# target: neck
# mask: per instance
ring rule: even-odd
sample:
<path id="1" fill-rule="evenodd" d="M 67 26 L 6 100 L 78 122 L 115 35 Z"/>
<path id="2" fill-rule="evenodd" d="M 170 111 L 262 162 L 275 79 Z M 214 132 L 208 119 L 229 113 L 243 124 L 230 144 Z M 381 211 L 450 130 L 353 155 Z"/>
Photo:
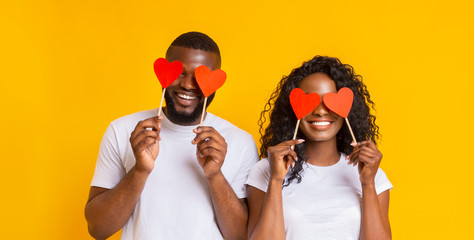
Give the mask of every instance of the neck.
<path id="1" fill-rule="evenodd" d="M 308 157 L 308 163 L 313 165 L 320 166 L 330 166 L 338 162 L 340 157 L 340 154 L 337 149 L 337 144 L 335 136 L 333 139 L 326 141 L 310 141 L 306 140 L 305 145 L 305 153 Z"/>

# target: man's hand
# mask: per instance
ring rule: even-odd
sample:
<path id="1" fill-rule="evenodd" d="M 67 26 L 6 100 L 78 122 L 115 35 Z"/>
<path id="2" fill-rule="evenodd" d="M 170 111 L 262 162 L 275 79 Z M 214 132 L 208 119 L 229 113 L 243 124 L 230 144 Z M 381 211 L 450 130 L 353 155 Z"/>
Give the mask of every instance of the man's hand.
<path id="1" fill-rule="evenodd" d="M 141 121 L 137 124 L 134 130 L 131 134 L 130 139 L 131 146 L 133 150 L 136 161 L 135 169 L 140 172 L 150 173 L 154 169 L 154 164 L 159 152 L 159 142 L 161 139 L 159 135 L 161 128 L 161 122 L 164 118 L 161 116 L 156 116 Z"/>
<path id="2" fill-rule="evenodd" d="M 214 177 L 219 173 L 225 158 L 227 150 L 227 144 L 224 138 L 212 127 L 200 126 L 192 131 L 197 134 L 191 143 L 197 145 L 197 152 L 196 152 L 198 161 L 202 168 L 207 179 Z"/>

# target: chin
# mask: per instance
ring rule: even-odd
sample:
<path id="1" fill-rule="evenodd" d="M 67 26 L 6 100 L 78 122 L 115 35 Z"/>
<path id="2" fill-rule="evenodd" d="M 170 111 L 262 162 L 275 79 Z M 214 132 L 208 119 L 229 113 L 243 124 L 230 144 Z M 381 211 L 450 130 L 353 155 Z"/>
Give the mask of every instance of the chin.
<path id="1" fill-rule="evenodd" d="M 306 139 L 308 139 L 315 142 L 324 142 L 329 141 L 336 138 L 334 137 L 336 136 L 311 136 Z"/>

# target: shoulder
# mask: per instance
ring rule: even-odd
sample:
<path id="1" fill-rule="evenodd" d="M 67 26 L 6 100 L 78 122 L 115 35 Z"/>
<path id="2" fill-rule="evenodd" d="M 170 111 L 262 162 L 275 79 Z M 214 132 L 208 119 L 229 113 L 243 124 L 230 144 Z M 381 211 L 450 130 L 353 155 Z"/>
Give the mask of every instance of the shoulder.
<path id="1" fill-rule="evenodd" d="M 381 194 L 379 193 L 386 191 L 384 190 L 389 190 L 393 188 L 393 185 L 392 185 L 384 171 L 380 168 L 379 168 L 377 172 L 374 180 L 377 194 Z"/>
<path id="2" fill-rule="evenodd" d="M 119 118 L 112 121 L 110 125 L 116 130 L 134 129 L 137 123 L 142 120 L 155 116 L 157 114 L 157 110 L 155 109 L 149 109 L 151 110 L 146 110 L 127 115 Z"/>
<path id="3" fill-rule="evenodd" d="M 267 158 L 263 158 L 257 162 L 254 166 L 253 169 L 257 169 L 262 171 L 266 171 L 269 170 L 270 166 L 269 160 Z"/>
<path id="4" fill-rule="evenodd" d="M 216 129 L 219 133 L 225 137 L 226 136 L 232 136 L 232 139 L 249 140 L 251 139 L 253 143 L 253 139 L 252 135 L 241 129 L 235 125 L 230 122 L 215 115 L 211 113 L 207 113 L 209 118 L 209 124 Z"/>
<path id="5" fill-rule="evenodd" d="M 270 177 L 270 166 L 269 162 L 267 158 L 263 158 L 254 165 L 251 170 L 249 174 L 248 178 L 246 182 L 247 185 L 254 187 L 264 192 L 268 191 L 267 190 L 268 185 Z"/>

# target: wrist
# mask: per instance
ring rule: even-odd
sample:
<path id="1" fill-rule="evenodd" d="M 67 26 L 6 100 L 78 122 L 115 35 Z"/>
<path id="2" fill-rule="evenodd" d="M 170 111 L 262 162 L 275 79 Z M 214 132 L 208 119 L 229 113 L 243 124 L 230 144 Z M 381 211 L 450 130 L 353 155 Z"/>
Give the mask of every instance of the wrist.
<path id="1" fill-rule="evenodd" d="M 131 173 L 132 172 L 136 175 L 142 177 L 147 177 L 151 174 L 152 168 L 151 170 L 147 169 L 143 169 L 139 168 L 136 166 L 135 166 L 131 169 Z"/>
<path id="2" fill-rule="evenodd" d="M 223 177 L 223 175 L 220 169 L 218 172 L 212 175 L 208 176 L 206 176 L 206 178 L 209 183 L 212 182 L 213 182 L 222 177 Z"/>
<path id="3" fill-rule="evenodd" d="M 280 185 L 284 184 L 283 183 L 284 179 L 277 177 L 271 175 L 270 178 L 270 183 Z"/>
<path id="4" fill-rule="evenodd" d="M 374 181 L 368 181 L 366 182 L 361 182 L 361 185 L 363 189 L 375 189 L 375 185 Z"/>

